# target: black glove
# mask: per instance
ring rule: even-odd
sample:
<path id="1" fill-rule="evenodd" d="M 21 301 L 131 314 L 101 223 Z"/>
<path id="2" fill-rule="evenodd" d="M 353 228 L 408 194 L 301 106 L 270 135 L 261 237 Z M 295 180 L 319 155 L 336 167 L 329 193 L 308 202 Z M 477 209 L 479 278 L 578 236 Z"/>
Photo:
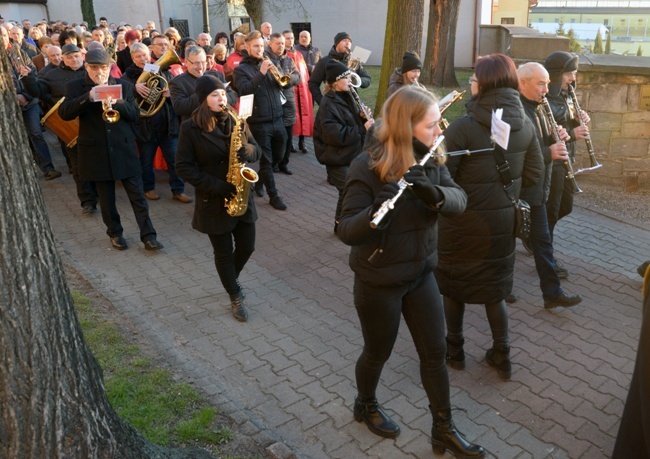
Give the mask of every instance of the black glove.
<path id="1" fill-rule="evenodd" d="M 389 182 L 384 185 L 382 189 L 377 195 L 371 209 L 371 217 L 374 215 L 384 202 L 389 200 L 393 198 L 399 191 L 399 187 L 396 182 Z"/>
<path id="2" fill-rule="evenodd" d="M 236 187 L 230 183 L 225 181 L 221 181 L 217 186 L 217 194 L 222 197 L 227 199 L 229 198 L 236 193 Z"/>
<path id="3" fill-rule="evenodd" d="M 240 162 L 246 162 L 249 160 L 248 155 L 248 153 L 245 145 L 238 150 L 238 151 L 237 155 Z"/>
<path id="4" fill-rule="evenodd" d="M 431 182 L 425 173 L 424 167 L 420 165 L 413 165 L 404 176 L 405 181 L 412 184 L 411 188 L 416 195 L 422 200 L 428 204 L 435 206 L 444 199 L 443 195 Z"/>

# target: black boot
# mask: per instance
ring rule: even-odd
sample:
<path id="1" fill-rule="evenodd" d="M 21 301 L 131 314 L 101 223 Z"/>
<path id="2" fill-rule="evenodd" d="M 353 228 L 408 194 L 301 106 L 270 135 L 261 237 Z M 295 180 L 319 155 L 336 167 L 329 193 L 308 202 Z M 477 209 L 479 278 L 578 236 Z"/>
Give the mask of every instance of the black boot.
<path id="1" fill-rule="evenodd" d="M 231 304 L 232 310 L 232 314 L 235 319 L 241 322 L 246 322 L 248 319 L 248 313 L 244 303 L 244 296 L 241 290 L 235 294 L 230 295 Z"/>
<path id="2" fill-rule="evenodd" d="M 461 370 L 465 368 L 465 356 L 463 347 L 464 343 L 464 338 L 460 337 L 452 336 L 448 335 L 446 339 L 447 345 L 446 361 L 447 365 L 456 370 Z"/>
<path id="3" fill-rule="evenodd" d="M 499 376 L 504 379 L 510 379 L 512 374 L 510 355 L 510 345 L 494 345 L 492 349 L 489 349 L 486 353 L 486 360 L 488 364 L 496 369 Z"/>
<path id="4" fill-rule="evenodd" d="M 400 432 L 399 426 L 389 418 L 378 403 L 375 397 L 362 401 L 359 397 L 355 397 L 354 418 L 357 422 L 365 422 L 371 432 L 382 437 L 390 438 L 394 438 L 398 436 Z"/>
<path id="5" fill-rule="evenodd" d="M 485 454 L 484 448 L 478 445 L 468 442 L 456 428 L 452 420 L 450 408 L 434 412 L 432 409 L 433 419 L 433 423 L 431 439 L 434 454 L 443 455 L 445 450 L 449 450 L 458 458 L 464 459 L 467 458 L 483 458 Z"/>
<path id="6" fill-rule="evenodd" d="M 307 153 L 307 149 L 305 148 L 304 141 L 304 136 L 299 136 L 299 145 L 298 149 L 303 153 Z"/>

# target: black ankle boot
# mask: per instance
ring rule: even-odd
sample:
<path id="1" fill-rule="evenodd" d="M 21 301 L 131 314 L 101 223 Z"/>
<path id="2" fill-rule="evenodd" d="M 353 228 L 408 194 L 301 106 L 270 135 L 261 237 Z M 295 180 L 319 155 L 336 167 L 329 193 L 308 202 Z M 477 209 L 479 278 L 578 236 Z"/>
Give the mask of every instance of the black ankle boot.
<path id="1" fill-rule="evenodd" d="M 241 322 L 246 322 L 248 318 L 248 313 L 244 303 L 244 296 L 241 290 L 238 293 L 230 295 L 232 314 L 235 319 Z"/>
<path id="2" fill-rule="evenodd" d="M 298 149 L 303 153 L 307 153 L 307 151 L 304 144 L 304 136 L 300 136 L 299 139 L 299 145 Z"/>
<path id="3" fill-rule="evenodd" d="M 447 344 L 446 362 L 448 366 L 452 368 L 457 370 L 461 370 L 465 368 L 465 356 L 463 348 L 464 342 L 464 338 L 460 337 L 447 336 L 446 340 Z"/>
<path id="4" fill-rule="evenodd" d="M 456 428 L 451 417 L 451 411 L 449 408 L 442 410 L 434 412 L 432 409 L 433 419 L 433 423 L 431 439 L 434 454 L 443 455 L 445 450 L 449 450 L 458 458 L 464 459 L 467 458 L 483 458 L 485 454 L 484 448 L 478 445 L 468 442 Z"/>
<path id="5" fill-rule="evenodd" d="M 512 371 L 510 357 L 510 345 L 494 345 L 492 349 L 489 349 L 486 353 L 486 360 L 488 364 L 496 369 L 499 376 L 504 379 L 511 379 Z"/>
<path id="6" fill-rule="evenodd" d="M 394 438 L 398 436 L 400 432 L 399 426 L 389 418 L 387 414 L 383 410 L 374 397 L 370 399 L 362 401 L 359 397 L 355 398 L 354 413 L 354 419 L 358 422 L 365 422 L 371 432 L 382 437 L 390 438 Z"/>

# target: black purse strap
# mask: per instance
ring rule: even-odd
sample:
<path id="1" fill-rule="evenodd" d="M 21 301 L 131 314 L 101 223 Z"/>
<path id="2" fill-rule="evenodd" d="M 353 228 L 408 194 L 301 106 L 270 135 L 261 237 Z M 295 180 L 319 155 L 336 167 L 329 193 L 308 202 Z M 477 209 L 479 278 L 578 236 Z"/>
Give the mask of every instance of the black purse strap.
<path id="1" fill-rule="evenodd" d="M 503 187 L 508 197 L 513 203 L 516 207 L 517 200 L 515 198 L 514 187 L 514 183 L 511 175 L 508 161 L 505 158 L 502 148 L 498 145 L 495 144 L 494 155 L 495 159 L 497 163 L 496 168 L 500 175 L 501 179 L 503 183 Z"/>

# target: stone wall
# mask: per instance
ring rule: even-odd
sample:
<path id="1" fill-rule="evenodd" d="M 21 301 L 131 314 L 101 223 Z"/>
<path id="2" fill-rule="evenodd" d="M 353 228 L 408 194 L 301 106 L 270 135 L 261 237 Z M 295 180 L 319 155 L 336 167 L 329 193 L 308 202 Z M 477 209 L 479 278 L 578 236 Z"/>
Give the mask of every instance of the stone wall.
<path id="1" fill-rule="evenodd" d="M 581 108 L 590 114 L 591 120 L 589 125 L 594 149 L 598 161 L 603 167 L 593 171 L 588 171 L 578 175 L 578 183 L 589 182 L 603 184 L 618 190 L 650 192 L 650 110 L 639 105 L 643 85 L 647 85 L 648 92 L 650 96 L 650 57 L 606 55 L 581 55 L 576 92 Z M 589 160 L 585 141 L 578 141 L 578 157 L 575 169 L 589 166 Z"/>

